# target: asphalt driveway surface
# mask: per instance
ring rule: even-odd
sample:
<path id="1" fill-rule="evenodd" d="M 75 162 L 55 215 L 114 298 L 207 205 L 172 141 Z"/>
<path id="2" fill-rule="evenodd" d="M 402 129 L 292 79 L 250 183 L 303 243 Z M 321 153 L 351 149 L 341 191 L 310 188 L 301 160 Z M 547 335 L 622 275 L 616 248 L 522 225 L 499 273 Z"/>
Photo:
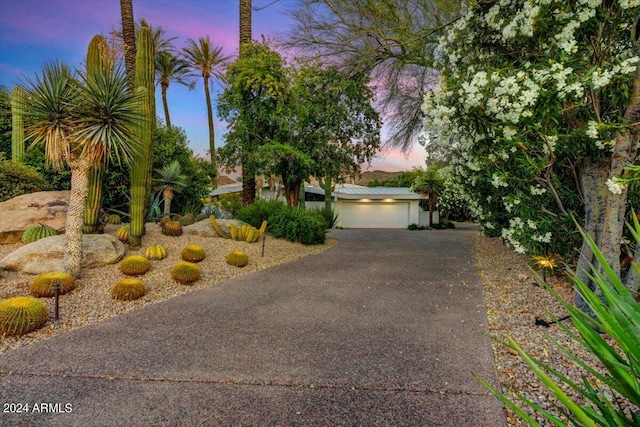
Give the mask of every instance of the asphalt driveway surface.
<path id="1" fill-rule="evenodd" d="M 483 333 L 486 329 L 486 314 L 471 241 L 474 228 L 440 231 L 335 230 L 330 234 L 339 240 L 335 247 L 314 255 L 137 310 L 0 356 L 0 425 L 5 426 L 171 426 L 258 425 L 281 426 L 505 426 L 502 405 L 475 380 L 475 375 L 497 383 L 490 341 Z M 14 413 L 20 404 L 30 404 L 29 413 Z"/>

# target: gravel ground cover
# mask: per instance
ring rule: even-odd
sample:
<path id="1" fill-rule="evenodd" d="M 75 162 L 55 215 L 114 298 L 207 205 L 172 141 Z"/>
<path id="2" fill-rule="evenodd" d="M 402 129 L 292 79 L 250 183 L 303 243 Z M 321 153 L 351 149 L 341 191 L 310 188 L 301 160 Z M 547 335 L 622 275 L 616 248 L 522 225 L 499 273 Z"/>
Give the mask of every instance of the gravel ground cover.
<path id="1" fill-rule="evenodd" d="M 139 277 L 147 286 L 147 294 L 138 300 L 130 301 L 117 301 L 111 297 L 109 290 L 118 280 L 127 277 L 119 271 L 119 262 L 112 265 L 89 269 L 83 269 L 82 277 L 77 281 L 77 287 L 71 293 L 60 296 L 59 306 L 60 324 L 57 328 L 51 321 L 43 328 L 21 337 L 5 337 L 0 340 L 0 353 L 39 341 L 67 331 L 92 324 L 143 306 L 207 287 L 237 276 L 264 269 L 321 251 L 335 244 L 335 239 L 328 238 L 324 245 L 308 246 L 266 236 L 264 255 L 262 258 L 262 240 L 252 243 L 212 237 L 204 237 L 183 234 L 179 237 L 162 236 L 159 225 L 149 223 L 146 227 L 146 232 L 141 249 L 131 250 L 127 248 L 125 256 L 134 255 L 143 255 L 146 248 L 152 244 L 162 244 L 167 250 L 168 256 L 164 260 L 151 261 L 152 267 L 148 273 Z M 206 250 L 206 258 L 198 264 L 201 271 L 201 279 L 191 285 L 180 284 L 171 279 L 170 270 L 179 261 L 182 249 L 189 244 L 201 245 Z M 13 272 L 3 272 L 0 278 L 0 298 L 6 298 L 22 295 L 29 295 L 29 285 L 35 276 Z M 249 256 L 249 264 L 242 268 L 227 265 L 225 258 L 231 250 L 242 250 Z M 17 249 L 21 244 L 0 245 L 0 260 L 6 255 Z M 54 298 L 44 298 L 52 318 L 54 311 Z M 114 234 L 120 226 L 108 225 L 104 228 L 106 233 Z"/>
<path id="2" fill-rule="evenodd" d="M 546 289 L 538 284 L 524 257 L 513 252 L 504 245 L 500 238 L 489 238 L 477 235 L 475 239 L 478 267 L 481 275 L 490 335 L 503 339 L 510 336 L 529 354 L 541 360 L 576 382 L 581 383 L 581 377 L 587 373 L 565 355 L 553 342 L 557 342 L 602 373 L 606 372 L 596 357 L 575 341 L 556 323 L 547 327 L 536 325 L 536 317 L 548 322 L 562 318 L 568 314 L 560 302 Z M 494 341 L 493 346 L 498 377 L 503 393 L 511 396 L 513 401 L 518 401 L 514 393 L 519 393 L 555 414 L 559 414 L 555 407 L 557 399 L 540 381 L 514 350 Z M 560 274 L 546 279 L 548 284 L 567 302 L 573 302 L 575 294 L 573 286 L 566 276 Z M 526 425 L 510 411 L 506 410 L 508 425 Z M 577 402 L 585 403 L 580 396 L 567 386 L 562 389 Z M 553 426 L 537 414 L 533 417 L 543 426 Z M 570 320 L 562 321 L 571 331 L 576 332 Z M 520 404 L 530 414 L 535 414 L 532 410 Z"/>

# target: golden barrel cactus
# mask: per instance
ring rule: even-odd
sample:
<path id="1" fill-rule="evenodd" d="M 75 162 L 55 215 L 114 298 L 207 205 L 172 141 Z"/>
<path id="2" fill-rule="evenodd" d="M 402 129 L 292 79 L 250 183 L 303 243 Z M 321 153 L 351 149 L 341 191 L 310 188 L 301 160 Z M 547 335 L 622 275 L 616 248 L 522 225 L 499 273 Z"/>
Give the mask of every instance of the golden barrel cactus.
<path id="1" fill-rule="evenodd" d="M 147 291 L 146 285 L 140 280 L 133 278 L 126 278 L 119 281 L 112 286 L 110 290 L 112 297 L 118 300 L 125 301 L 134 300 L 143 297 Z"/>
<path id="2" fill-rule="evenodd" d="M 126 275 L 133 276 L 139 276 L 144 274 L 150 270 L 151 266 L 150 262 L 146 257 L 139 255 L 132 255 L 122 260 L 120 266 L 120 271 Z"/>
<path id="3" fill-rule="evenodd" d="M 150 260 L 161 260 L 167 257 L 167 253 L 166 249 L 163 245 L 157 244 L 155 244 L 148 247 L 145 252 L 145 256 Z"/>
<path id="4" fill-rule="evenodd" d="M 59 294 L 62 295 L 74 289 L 76 285 L 75 278 L 70 274 L 63 272 L 55 271 L 57 272 L 49 272 L 38 275 L 30 284 L 30 294 L 36 297 L 54 297 L 55 293 L 53 289 L 53 285 L 58 284 L 60 285 L 60 289 Z"/>
<path id="5" fill-rule="evenodd" d="M 182 261 L 179 262 L 172 268 L 171 273 L 172 278 L 178 282 L 184 284 L 191 284 L 196 281 L 200 279 L 200 271 L 199 267 L 195 264 L 190 262 Z"/>
<path id="6" fill-rule="evenodd" d="M 245 267 L 248 263 L 248 257 L 243 251 L 235 250 L 231 252 L 226 256 L 226 262 L 231 265 L 239 267 Z"/>
<path id="7" fill-rule="evenodd" d="M 23 335 L 40 328 L 46 324 L 48 320 L 48 310 L 45 304 L 37 298 L 25 296 L 20 297 L 15 297 L 4 300 L 0 302 L 0 335 L 12 336 L 15 335 Z"/>
<path id="8" fill-rule="evenodd" d="M 185 261 L 196 263 L 201 261 L 205 258 L 206 254 L 204 249 L 200 246 L 196 245 L 188 245 L 181 251 L 181 258 Z"/>

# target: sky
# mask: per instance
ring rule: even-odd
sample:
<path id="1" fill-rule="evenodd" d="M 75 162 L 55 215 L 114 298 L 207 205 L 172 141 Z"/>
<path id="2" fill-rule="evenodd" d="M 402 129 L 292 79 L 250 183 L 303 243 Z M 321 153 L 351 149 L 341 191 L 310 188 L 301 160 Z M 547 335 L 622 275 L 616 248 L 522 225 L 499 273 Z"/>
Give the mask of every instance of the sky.
<path id="1" fill-rule="evenodd" d="M 20 82 L 41 72 L 43 65 L 51 61 L 60 60 L 72 67 L 81 68 L 89 42 L 95 34 L 107 34 L 113 29 L 121 30 L 119 0 L 0 0 L 0 84 L 10 89 Z M 161 26 L 169 37 L 178 37 L 173 43 L 180 50 L 188 38 L 196 39 L 209 35 L 213 45 L 223 47 L 223 55 L 236 55 L 238 50 L 239 0 L 133 0 L 134 20 L 144 18 L 153 27 Z M 185 129 L 190 146 L 196 154 L 208 159 L 208 130 L 204 89 L 201 77 L 192 91 L 172 81 L 167 93 L 172 125 Z M 296 6 L 297 0 L 253 0 L 252 35 L 255 40 L 262 35 L 274 38 L 286 37 L 288 30 L 295 24 L 288 13 Z M 415 166 L 424 166 L 425 153 L 423 148 L 416 144 L 409 154 L 386 148 L 368 165 L 363 165 L 363 170 L 377 170 L 395 171 L 408 170 Z M 223 144 L 226 123 L 215 117 L 216 148 Z M 164 119 L 159 86 L 156 92 L 158 117 Z M 215 100 L 222 87 L 217 81 L 213 86 L 214 117 L 216 115 Z"/>

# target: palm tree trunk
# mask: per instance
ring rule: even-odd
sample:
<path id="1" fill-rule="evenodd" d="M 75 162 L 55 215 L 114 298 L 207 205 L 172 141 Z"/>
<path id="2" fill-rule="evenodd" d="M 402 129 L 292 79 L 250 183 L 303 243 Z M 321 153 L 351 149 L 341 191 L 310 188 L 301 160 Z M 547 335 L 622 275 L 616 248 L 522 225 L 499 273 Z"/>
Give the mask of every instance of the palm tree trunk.
<path id="1" fill-rule="evenodd" d="M 163 191 L 164 203 L 164 215 L 167 216 L 171 214 L 170 210 L 171 204 L 173 197 L 173 193 L 169 190 L 170 191 L 166 190 Z"/>
<path id="2" fill-rule="evenodd" d="M 87 188 L 91 166 L 90 160 L 82 159 L 69 162 L 71 173 L 71 189 L 65 227 L 65 238 L 64 271 L 78 278 L 81 272 L 82 250 L 82 234 L 83 216 L 87 194 Z"/>
<path id="3" fill-rule="evenodd" d="M 252 4 L 251 0 L 240 0 L 239 40 L 240 54 L 242 56 L 246 50 L 246 45 L 252 41 L 252 13 L 251 8 Z M 243 160 L 241 165 L 242 167 L 242 190 L 243 206 L 247 206 L 253 204 L 255 198 L 256 188 L 254 173 L 248 166 L 246 161 Z M 248 144 L 243 144 L 244 146 L 248 146 Z"/>
<path id="4" fill-rule="evenodd" d="M 135 25 L 133 11 L 132 0 L 120 0 L 121 14 L 125 61 L 125 66 L 128 74 L 129 92 L 135 92 L 135 62 L 136 52 Z"/>
<path id="5" fill-rule="evenodd" d="M 163 83 L 161 84 L 161 88 L 162 100 L 164 109 L 166 124 L 167 128 L 170 129 L 171 127 L 170 117 L 169 112 L 167 98 L 167 85 Z"/>
<path id="6" fill-rule="evenodd" d="M 204 88 L 206 97 L 207 109 L 207 113 L 209 129 L 209 138 L 211 165 L 217 170 L 216 164 L 215 153 L 215 142 L 214 125 L 212 107 L 210 94 L 209 89 L 209 82 L 208 78 L 204 78 Z"/>

